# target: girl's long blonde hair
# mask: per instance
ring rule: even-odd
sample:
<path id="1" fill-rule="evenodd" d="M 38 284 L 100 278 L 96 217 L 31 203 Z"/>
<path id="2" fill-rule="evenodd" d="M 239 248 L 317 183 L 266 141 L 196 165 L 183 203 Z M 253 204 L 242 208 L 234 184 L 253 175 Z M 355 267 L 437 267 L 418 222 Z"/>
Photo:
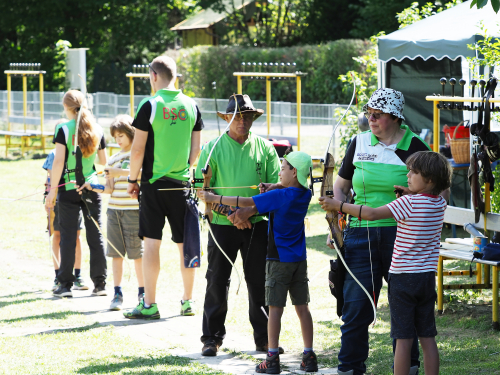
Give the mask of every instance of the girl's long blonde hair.
<path id="1" fill-rule="evenodd" d="M 74 113 L 77 120 L 78 116 L 78 112 L 81 111 L 81 115 L 78 130 L 78 143 L 84 157 L 88 157 L 96 151 L 100 140 L 96 133 L 95 120 L 93 116 L 87 108 L 87 107 L 83 105 L 84 101 L 84 96 L 79 90 L 70 90 L 64 95 L 63 102 L 70 112 Z"/>

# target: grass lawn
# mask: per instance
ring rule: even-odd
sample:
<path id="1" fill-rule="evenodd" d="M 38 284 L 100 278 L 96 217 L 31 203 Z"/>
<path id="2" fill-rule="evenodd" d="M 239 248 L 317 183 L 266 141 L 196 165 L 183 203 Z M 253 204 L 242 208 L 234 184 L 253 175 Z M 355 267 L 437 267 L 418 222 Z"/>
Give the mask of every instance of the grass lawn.
<path id="1" fill-rule="evenodd" d="M 54 275 L 25 270 L 21 264 L 0 274 L 0 373 L 34 373 L 38 374 L 65 373 L 137 373 L 212 374 L 208 368 L 168 354 L 164 351 L 145 347 L 140 343 L 131 343 L 111 327 L 100 327 L 90 315 L 66 310 L 63 305 L 42 299 L 34 291 L 33 287 L 48 290 Z M 441 357 L 441 374 L 474 374 L 479 373 L 500 374 L 500 333 L 491 329 L 491 291 L 478 292 L 456 291 L 447 293 L 444 314 L 436 317 L 438 332 L 437 339 Z M 50 263 L 45 215 L 41 194 L 23 201 L 11 202 L 3 198 L 14 198 L 43 190 L 45 173 L 41 167 L 43 160 L 26 160 L 10 161 L 1 159 L 0 168 L 4 177 L 0 221 L 0 248 L 18 253 L 22 258 L 38 260 L 46 264 Z M 336 316 L 336 300 L 331 296 L 327 281 L 329 261 L 335 253 L 325 246 L 326 221 L 317 203 L 317 194 L 309 209 L 310 230 L 306 232 L 307 241 L 311 302 L 310 306 L 315 326 L 314 346 L 322 365 L 336 368 L 340 341 L 341 320 Z M 379 305 L 377 326 L 370 328 L 370 353 L 367 373 L 391 375 L 392 349 L 386 288 L 384 287 Z M 169 241 L 170 233 L 166 227 L 161 252 L 161 270 L 158 286 L 159 309 L 177 309 L 182 290 L 179 268 L 179 256 L 175 245 Z M 226 319 L 228 336 L 235 337 L 239 335 L 252 336 L 252 331 L 248 319 L 248 306 L 245 280 L 236 296 L 237 278 L 233 271 L 232 284 L 229 293 L 229 311 Z M 290 353 L 301 353 L 302 342 L 298 321 L 289 301 L 283 317 L 281 344 Z M 202 256 L 202 268 L 197 273 L 194 297 L 198 302 L 195 306 L 196 314 L 201 314 L 205 288 L 206 256 Z M 83 258 L 82 274 L 88 279 L 89 250 L 82 230 Z M 28 331 L 39 327 L 54 328 L 49 334 L 21 335 L 13 333 L 23 329 Z M 126 266 L 123 286 L 126 292 L 137 290 L 134 275 L 128 280 L 129 270 Z M 468 262 L 453 262 L 445 262 L 445 267 L 468 269 Z M 112 286 L 111 267 L 109 263 L 108 272 L 108 286 Z M 242 263 L 239 257 L 235 265 L 242 275 Z M 467 278 L 447 278 L 463 284 Z M 204 249 L 207 235 L 205 229 L 202 235 Z M 226 346 L 227 351 L 234 349 Z"/>

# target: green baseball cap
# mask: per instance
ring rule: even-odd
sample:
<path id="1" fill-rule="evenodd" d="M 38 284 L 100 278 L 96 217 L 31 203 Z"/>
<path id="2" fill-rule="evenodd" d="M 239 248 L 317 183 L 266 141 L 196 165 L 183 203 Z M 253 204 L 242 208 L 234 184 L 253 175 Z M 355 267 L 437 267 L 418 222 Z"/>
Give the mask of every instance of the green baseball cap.
<path id="1" fill-rule="evenodd" d="M 303 187 L 308 188 L 307 179 L 309 177 L 310 171 L 312 167 L 312 161 L 311 156 L 304 152 L 299 151 L 295 151 L 283 156 L 292 167 L 297 169 L 297 177 L 298 181 Z"/>

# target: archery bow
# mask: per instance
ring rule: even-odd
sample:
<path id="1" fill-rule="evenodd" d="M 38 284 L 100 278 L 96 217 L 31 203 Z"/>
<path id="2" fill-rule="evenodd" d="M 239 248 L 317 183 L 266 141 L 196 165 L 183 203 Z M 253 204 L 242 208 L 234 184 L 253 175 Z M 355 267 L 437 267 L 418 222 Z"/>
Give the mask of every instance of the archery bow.
<path id="1" fill-rule="evenodd" d="M 76 183 L 79 186 L 84 186 L 86 179 L 83 172 L 83 164 L 82 160 L 83 156 L 81 149 L 78 143 L 78 136 L 79 126 L 83 109 L 86 104 L 87 98 L 87 93 L 86 84 L 82 76 L 78 74 L 83 83 L 84 93 L 84 98 L 77 116 L 75 128 L 75 144 L 73 152 L 76 162 L 74 171 Z M 91 211 L 88 203 L 93 203 L 93 200 L 89 190 L 85 188 L 81 190 L 81 197 L 87 209 L 87 216 L 95 225 L 100 233 L 114 250 L 125 260 L 125 257 L 121 253 L 103 233 L 97 221 L 93 216 L 97 216 L 93 204 L 91 206 L 95 211 Z M 129 274 L 131 273 L 129 263 L 125 262 L 129 269 Z"/>
<path id="2" fill-rule="evenodd" d="M 311 173 L 311 187 L 313 188 L 314 182 L 322 182 L 321 187 L 321 196 L 333 198 L 334 194 L 333 189 L 333 173 L 335 166 L 334 157 L 329 151 L 332 140 L 335 135 L 336 130 L 339 125 L 348 112 L 352 104 L 356 94 L 356 84 L 355 77 L 352 75 L 354 87 L 353 94 L 349 105 L 335 126 L 327 146 L 323 162 L 324 164 L 323 178 L 313 178 Z M 344 245 L 343 240 L 343 234 L 341 229 L 339 223 L 343 218 L 340 212 L 336 213 L 329 211 L 326 215 L 326 219 L 330 233 L 330 241 L 336 249 L 337 255 L 344 265 L 346 269 L 352 277 L 365 293 L 370 301 L 371 302 L 374 314 L 374 319 L 373 324 L 375 324 L 377 319 L 376 305 L 374 299 L 362 284 L 355 276 L 348 266 L 342 255 L 341 251 Z"/>
<path id="3" fill-rule="evenodd" d="M 215 147 L 225 133 L 227 132 L 235 117 L 237 112 L 236 108 L 237 102 L 236 95 L 232 94 L 235 100 L 235 109 L 231 120 L 223 131 L 216 140 L 210 151 L 205 164 L 204 168 L 202 168 L 203 182 L 202 190 L 210 190 L 210 184 L 212 176 L 212 170 L 209 164 L 211 157 Z M 214 242 L 221 252 L 224 255 L 231 265 L 233 269 L 235 269 L 238 279 L 238 285 L 237 289 L 236 294 L 238 294 L 241 284 L 241 277 L 238 270 L 227 254 L 222 248 L 217 241 L 212 231 L 211 227 L 213 216 L 212 205 L 208 203 L 205 203 L 205 209 L 204 213 L 203 218 L 207 220 L 208 224 L 208 228 Z M 193 176 L 193 185 L 198 181 Z"/>

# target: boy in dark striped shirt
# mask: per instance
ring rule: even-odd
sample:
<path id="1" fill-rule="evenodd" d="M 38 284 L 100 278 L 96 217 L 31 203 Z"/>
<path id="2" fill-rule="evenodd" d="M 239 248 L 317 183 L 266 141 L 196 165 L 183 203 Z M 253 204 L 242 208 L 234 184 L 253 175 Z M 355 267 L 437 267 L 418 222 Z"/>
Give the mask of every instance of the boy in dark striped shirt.
<path id="1" fill-rule="evenodd" d="M 425 375 L 439 374 L 439 355 L 435 339 L 437 334 L 434 315 L 434 306 L 436 298 L 435 283 L 435 274 L 439 254 L 440 240 L 446 202 L 439 194 L 450 187 L 452 171 L 449 163 L 445 157 L 432 151 L 423 151 L 412 154 L 406 161 L 408 172 L 408 188 L 401 186 L 394 187 L 402 192 L 395 201 L 381 207 L 375 208 L 345 203 L 332 198 L 320 197 L 320 204 L 325 211 L 338 211 L 367 220 L 376 220 L 394 217 L 398 224 L 396 240 L 388 279 L 388 295 L 391 313 L 391 337 L 397 340 L 394 363 L 394 375 L 408 374 L 410 369 L 410 355 L 415 329 L 419 337 L 424 354 Z"/>

